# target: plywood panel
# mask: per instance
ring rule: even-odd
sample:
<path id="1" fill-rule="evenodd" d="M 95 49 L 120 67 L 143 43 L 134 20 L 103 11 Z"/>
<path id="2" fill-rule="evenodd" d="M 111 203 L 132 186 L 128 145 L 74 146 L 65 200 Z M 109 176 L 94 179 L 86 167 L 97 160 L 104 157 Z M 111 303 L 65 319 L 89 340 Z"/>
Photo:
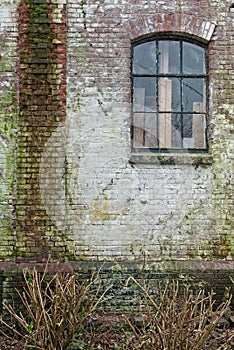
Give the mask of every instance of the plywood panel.
<path id="1" fill-rule="evenodd" d="M 171 113 L 162 113 L 160 114 L 159 115 L 159 147 L 162 148 L 170 148 L 171 146 Z M 161 78 L 159 82 L 159 110 L 162 111 L 170 111 L 171 109 L 172 95 L 172 81 L 167 78 Z"/>
<path id="2" fill-rule="evenodd" d="M 134 125 L 133 132 L 133 146 L 136 148 L 145 146 L 144 145 L 144 113 L 135 113 L 134 116 L 133 121 Z"/>
<path id="3" fill-rule="evenodd" d="M 194 147 L 197 148 L 205 148 L 205 121 L 204 114 L 200 113 L 202 114 L 195 114 L 193 115 L 193 119 L 192 132 L 194 140 Z M 203 103 L 201 102 L 194 102 L 193 105 L 193 110 L 196 112 L 203 112 Z"/>
<path id="4" fill-rule="evenodd" d="M 134 113 L 133 124 L 133 146 L 136 148 L 145 146 L 144 145 L 144 118 L 145 98 L 145 88 L 135 88 L 134 91 L 134 111 L 139 111 L 142 113 Z"/>

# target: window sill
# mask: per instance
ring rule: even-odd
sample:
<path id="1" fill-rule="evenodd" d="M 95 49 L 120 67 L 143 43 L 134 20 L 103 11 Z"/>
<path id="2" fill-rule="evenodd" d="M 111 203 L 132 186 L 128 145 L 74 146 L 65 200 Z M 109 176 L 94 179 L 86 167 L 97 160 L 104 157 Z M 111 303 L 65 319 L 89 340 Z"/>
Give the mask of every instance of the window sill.
<path id="1" fill-rule="evenodd" d="M 180 153 L 175 154 L 169 153 L 171 154 L 162 153 L 158 154 L 148 153 L 132 153 L 129 162 L 132 164 L 147 164 L 170 165 L 193 165 L 197 167 L 200 166 L 205 166 L 210 165 L 213 163 L 213 159 L 212 155 L 205 153 L 207 154 L 193 154 L 189 153 L 179 154 Z"/>

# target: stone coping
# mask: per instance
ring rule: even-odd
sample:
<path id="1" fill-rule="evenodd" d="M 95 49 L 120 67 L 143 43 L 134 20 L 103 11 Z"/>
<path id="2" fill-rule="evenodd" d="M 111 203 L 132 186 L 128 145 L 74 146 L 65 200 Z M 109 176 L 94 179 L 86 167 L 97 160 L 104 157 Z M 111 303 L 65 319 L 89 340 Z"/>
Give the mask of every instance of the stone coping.
<path id="1" fill-rule="evenodd" d="M 93 261 L 48 262 L 48 272 L 54 273 L 58 271 L 71 272 L 83 272 L 100 269 L 103 272 L 109 271 L 116 272 L 146 271 L 158 273 L 177 273 L 185 271 L 187 272 L 191 271 L 192 272 L 198 271 L 202 272 L 209 271 L 220 271 L 234 273 L 234 261 L 230 260 L 216 261 L 218 260 L 201 261 L 197 260 L 157 261 Z M 35 261 L 23 259 L 21 260 L 16 260 L 0 261 L 0 271 L 9 270 L 9 269 L 13 271 L 18 268 L 35 267 L 42 271 L 46 268 L 46 261 Z"/>
<path id="2" fill-rule="evenodd" d="M 169 154 L 163 153 L 154 153 L 150 152 L 148 153 L 132 153 L 129 160 L 131 164 L 148 164 L 171 165 L 187 165 L 202 166 L 211 165 L 213 162 L 213 157 L 211 154 L 203 153 L 205 154 L 198 153 L 200 154 L 184 153 L 167 153 Z"/>

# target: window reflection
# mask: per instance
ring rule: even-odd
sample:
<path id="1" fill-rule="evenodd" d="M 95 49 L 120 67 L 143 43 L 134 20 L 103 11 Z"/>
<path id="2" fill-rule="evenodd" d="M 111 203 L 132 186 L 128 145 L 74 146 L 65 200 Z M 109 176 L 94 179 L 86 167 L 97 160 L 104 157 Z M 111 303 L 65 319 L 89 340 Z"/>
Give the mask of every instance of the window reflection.
<path id="1" fill-rule="evenodd" d="M 156 74 L 156 45 L 155 41 L 150 42 L 144 43 L 135 47 L 134 46 L 133 59 L 133 73 L 136 74 L 140 74 L 144 75 L 151 74 Z"/>
<path id="2" fill-rule="evenodd" d="M 196 45 L 187 42 L 183 42 L 183 73 L 190 74 L 205 74 L 205 53 L 204 49 Z"/>

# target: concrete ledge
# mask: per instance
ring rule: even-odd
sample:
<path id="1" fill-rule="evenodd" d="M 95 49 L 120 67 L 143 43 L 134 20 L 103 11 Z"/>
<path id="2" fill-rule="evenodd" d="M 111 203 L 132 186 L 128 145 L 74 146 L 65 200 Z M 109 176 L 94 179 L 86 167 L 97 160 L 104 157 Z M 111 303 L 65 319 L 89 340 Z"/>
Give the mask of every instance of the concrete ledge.
<path id="1" fill-rule="evenodd" d="M 204 166 L 211 165 L 213 162 L 213 158 L 210 154 L 204 153 L 205 154 L 179 153 L 174 153 L 176 154 L 171 153 L 165 154 L 167 153 L 155 153 L 149 152 L 147 153 L 132 153 L 129 160 L 131 164 L 148 164 L 171 165 L 185 165 Z"/>
<path id="2" fill-rule="evenodd" d="M 164 271 L 177 273 L 185 271 L 199 271 L 203 272 L 208 271 L 219 271 L 230 272 L 230 274 L 234 274 L 234 261 L 230 260 L 184 260 L 150 261 L 145 261 L 141 260 L 137 261 L 96 261 L 92 260 L 90 261 L 50 262 L 47 267 L 49 273 L 55 273 L 59 271 L 70 272 L 85 272 L 93 270 L 109 271 L 124 272 L 124 273 L 134 271 L 145 271 L 164 272 Z M 30 261 L 30 259 L 23 259 L 19 261 L 12 260 L 6 261 L 0 261 L 0 271 L 5 271 L 9 270 L 14 271 L 18 269 L 29 267 L 37 267 L 39 271 L 44 271 L 46 265 L 46 261 Z"/>

